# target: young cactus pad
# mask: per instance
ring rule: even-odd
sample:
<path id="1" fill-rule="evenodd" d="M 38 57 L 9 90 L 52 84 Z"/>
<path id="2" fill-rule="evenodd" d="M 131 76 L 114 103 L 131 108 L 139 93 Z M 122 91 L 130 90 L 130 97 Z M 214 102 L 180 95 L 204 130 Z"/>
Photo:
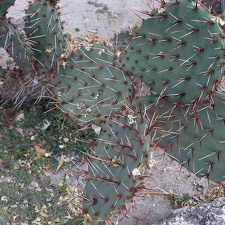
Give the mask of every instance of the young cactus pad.
<path id="1" fill-rule="evenodd" d="M 60 66 L 59 73 L 54 79 L 54 92 L 58 102 L 58 106 L 65 112 L 68 113 L 76 120 L 80 123 L 84 123 L 92 121 L 96 122 L 103 119 L 111 114 L 113 110 L 119 110 L 123 107 L 123 103 L 130 87 L 131 81 L 130 77 L 125 74 L 118 64 L 116 57 L 109 47 L 104 46 L 101 44 L 95 44 L 94 46 L 82 47 L 75 51 L 71 57 Z"/>
<path id="2" fill-rule="evenodd" d="M 163 4 L 156 10 L 149 14 L 149 18 L 144 21 L 138 32 L 131 42 L 125 54 L 123 55 L 122 62 L 123 68 L 136 76 L 141 77 L 145 83 L 149 85 L 153 90 L 161 96 L 174 96 L 176 101 L 178 100 L 185 104 L 196 102 L 210 94 L 214 86 L 221 77 L 223 72 L 224 60 L 224 41 L 221 34 L 222 31 L 215 17 L 211 16 L 205 8 L 194 1 L 186 0 L 178 0 Z"/>
<path id="3" fill-rule="evenodd" d="M 101 133 L 97 141 L 97 145 L 93 155 L 90 159 L 87 181 L 85 189 L 86 195 L 86 200 L 83 201 L 84 212 L 89 214 L 94 221 L 103 221 L 110 218 L 110 216 L 126 210 L 126 202 L 132 200 L 138 190 L 142 189 L 143 187 L 141 180 L 143 179 L 143 171 L 148 167 L 149 159 L 149 146 L 151 139 L 150 135 L 148 135 L 148 122 L 139 114 L 131 112 L 119 113 L 114 115 L 109 119 L 107 123 L 103 125 Z"/>

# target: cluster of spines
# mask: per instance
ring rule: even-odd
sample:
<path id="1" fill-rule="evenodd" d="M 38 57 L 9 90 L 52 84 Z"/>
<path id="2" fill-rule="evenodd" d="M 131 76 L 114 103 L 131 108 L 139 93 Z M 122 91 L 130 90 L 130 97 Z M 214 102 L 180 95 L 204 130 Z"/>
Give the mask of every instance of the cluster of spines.
<path id="1" fill-rule="evenodd" d="M 66 45 L 64 39 L 63 31 L 63 27 L 60 19 L 58 10 L 47 1 L 45 0 L 36 1 L 32 4 L 30 4 L 28 10 L 26 11 L 25 30 L 26 34 L 28 37 L 28 41 L 31 43 L 34 54 L 38 61 L 41 66 L 46 67 L 46 69 L 55 69 L 55 72 L 58 66 L 61 55 L 66 48 Z"/>
<path id="2" fill-rule="evenodd" d="M 0 90 L 1 94 L 1 98 L 5 102 L 11 100 L 18 106 L 28 97 L 30 97 L 30 93 L 32 96 L 32 89 L 34 88 L 35 84 L 34 78 L 36 74 L 35 65 L 36 60 L 30 47 L 31 47 L 24 34 L 21 34 L 16 28 L 10 21 L 9 19 L 5 18 L 0 25 L 0 33 L 1 37 L 0 42 L 0 46 L 4 48 L 8 52 L 9 56 L 13 59 L 13 62 L 9 62 L 4 68 L 5 69 L 1 68 L 1 75 L 0 73 L 1 85 Z"/>
<path id="3" fill-rule="evenodd" d="M 4 48 L 8 53 L 15 61 L 15 63 L 22 69 L 20 70 L 24 70 L 25 74 L 29 72 L 30 64 L 32 64 L 34 61 L 33 53 L 30 48 L 31 47 L 26 38 L 25 35 L 20 33 L 16 28 L 10 21 L 10 19 L 5 18 L 7 19 L 2 20 L 1 24 L 0 25 L 0 33 L 1 37 L 0 42 L 0 46 Z"/>
<path id="4" fill-rule="evenodd" d="M 209 10 L 210 14 L 218 16 L 216 15 L 218 15 L 222 13 L 222 9 L 221 0 L 201 0 L 200 3 Z"/>
<path id="5" fill-rule="evenodd" d="M 115 48 L 115 52 L 119 52 L 120 53 L 124 52 L 125 50 L 128 46 L 134 36 L 138 31 L 139 28 L 138 25 L 136 25 L 134 26 L 129 28 L 116 34 L 115 35 L 110 41 L 110 42 L 113 46 Z"/>

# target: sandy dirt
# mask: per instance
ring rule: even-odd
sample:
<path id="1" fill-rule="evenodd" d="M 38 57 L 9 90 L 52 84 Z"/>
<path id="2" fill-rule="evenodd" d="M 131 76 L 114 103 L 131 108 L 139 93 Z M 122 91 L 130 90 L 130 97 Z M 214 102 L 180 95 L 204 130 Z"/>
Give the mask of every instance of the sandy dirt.
<path id="1" fill-rule="evenodd" d="M 152 1 L 146 0 L 139 1 L 139 0 L 75 0 L 60 0 L 62 9 L 61 12 L 62 19 L 65 23 L 64 27 L 66 33 L 73 33 L 77 27 L 80 30 L 79 35 L 86 35 L 94 33 L 97 33 L 99 37 L 106 39 L 113 37 L 114 33 L 126 28 L 131 25 L 137 23 L 141 24 L 141 18 L 145 18 L 145 15 L 140 12 L 147 11 L 151 11 L 151 8 L 155 5 Z M 21 27 L 23 24 L 23 20 L 24 10 L 27 5 L 27 1 L 23 0 L 17 0 L 15 6 L 10 8 L 8 15 L 10 17 L 12 17 L 13 21 Z"/>
<path id="2" fill-rule="evenodd" d="M 118 225 L 136 225 L 134 224 L 143 225 L 152 224 L 169 216 L 173 210 L 171 207 L 170 202 L 169 195 L 161 192 L 170 193 L 172 192 L 179 195 L 188 193 L 190 196 L 199 195 L 206 191 L 208 187 L 208 181 L 204 179 L 199 179 L 194 175 L 190 173 L 185 169 L 180 170 L 179 164 L 175 162 L 158 150 L 155 150 L 153 156 L 154 156 L 155 164 L 147 173 L 149 177 L 146 181 L 146 186 L 150 189 L 148 193 L 140 194 L 140 197 L 134 199 L 136 203 L 130 206 L 130 210 L 123 219 L 118 220 Z M 65 32 L 73 33 L 77 27 L 80 30 L 79 35 L 84 35 L 96 33 L 102 38 L 109 38 L 113 37 L 114 32 L 119 32 L 120 30 L 141 22 L 141 19 L 132 11 L 151 11 L 151 7 L 153 6 L 153 2 L 146 0 L 94 0 L 90 1 L 86 0 L 61 0 L 62 10 L 62 18 L 65 22 Z M 9 16 L 13 18 L 13 21 L 21 27 L 23 26 L 23 20 L 24 10 L 26 7 L 26 0 L 17 0 L 15 7 L 9 11 Z M 153 194 L 150 192 L 160 192 L 161 194 Z M 140 15 L 144 18 L 144 14 L 138 13 Z M 214 185 L 211 181 L 209 185 Z"/>

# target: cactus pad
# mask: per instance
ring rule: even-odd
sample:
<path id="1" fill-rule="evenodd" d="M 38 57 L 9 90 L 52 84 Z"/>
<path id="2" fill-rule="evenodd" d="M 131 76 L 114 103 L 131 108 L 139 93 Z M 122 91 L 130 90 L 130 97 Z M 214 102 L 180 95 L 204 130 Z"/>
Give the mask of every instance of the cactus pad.
<path id="1" fill-rule="evenodd" d="M 120 110 L 122 106 L 129 89 L 131 81 L 129 76 L 126 76 L 122 69 L 120 68 L 116 58 L 110 48 L 97 43 L 95 46 L 82 47 L 75 51 L 71 58 L 66 61 L 60 66 L 59 73 L 54 79 L 54 92 L 59 106 L 63 111 L 67 112 L 80 123 L 82 123 L 99 120 L 103 119 L 111 114 L 113 110 Z"/>
<path id="2" fill-rule="evenodd" d="M 109 220 L 111 215 L 115 213 L 123 213 L 124 209 L 126 212 L 126 202 L 132 200 L 136 192 L 143 188 L 142 180 L 143 178 L 143 172 L 149 164 L 149 146 L 151 139 L 147 133 L 148 127 L 146 120 L 139 114 L 134 114 L 130 112 L 120 113 L 112 116 L 106 124 L 104 124 L 100 135 L 97 141 L 97 145 L 93 155 L 90 159 L 89 172 L 85 190 L 86 192 L 86 199 L 83 204 L 84 211 L 89 214 L 94 221 L 102 221 Z"/>
<path id="3" fill-rule="evenodd" d="M 41 65 L 50 68 L 56 69 L 60 56 L 65 48 L 65 44 L 64 37 L 62 31 L 62 26 L 61 21 L 59 17 L 59 13 L 55 7 L 48 1 L 44 0 L 40 0 L 30 4 L 28 9 L 26 12 L 27 17 L 25 23 L 25 31 L 29 41 L 32 45 L 32 49 L 36 57 Z"/>
<path id="4" fill-rule="evenodd" d="M 131 42 L 126 52 L 123 56 L 122 61 L 123 67 L 132 74 L 141 77 L 145 83 L 149 85 L 155 92 L 162 96 L 174 96 L 175 101 L 180 101 L 185 104 L 198 102 L 200 99 L 204 99 L 207 95 L 211 94 L 212 90 L 222 76 L 224 63 L 224 41 L 221 34 L 222 30 L 214 17 L 209 14 L 207 9 L 194 1 L 186 0 L 177 0 L 172 2 L 163 4 L 156 10 L 151 13 L 148 19 L 144 21 L 138 32 Z"/>
<path id="5" fill-rule="evenodd" d="M 156 137 L 155 142 L 160 148 L 164 149 L 167 153 L 180 162 L 180 164 L 193 172 L 198 176 L 206 177 L 211 180 L 218 182 L 225 181 L 225 169 L 223 163 L 225 159 L 224 144 L 225 146 L 225 93 L 217 93 L 210 101 L 208 100 L 203 101 L 196 106 L 195 110 L 191 110 L 191 106 L 173 105 L 169 100 L 165 101 L 158 105 L 158 113 L 163 116 L 157 124 L 160 128 Z"/>

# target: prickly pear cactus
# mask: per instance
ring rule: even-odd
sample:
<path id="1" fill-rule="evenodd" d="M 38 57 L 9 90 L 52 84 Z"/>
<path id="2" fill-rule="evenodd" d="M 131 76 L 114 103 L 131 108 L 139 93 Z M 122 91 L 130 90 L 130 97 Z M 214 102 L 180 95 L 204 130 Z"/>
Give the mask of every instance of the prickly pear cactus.
<path id="1" fill-rule="evenodd" d="M 160 128 L 158 131 L 158 135 L 155 136 L 155 142 L 157 146 L 163 149 L 183 166 L 194 173 L 198 176 L 207 178 L 216 182 L 220 182 L 225 181 L 225 170 L 224 166 L 225 154 L 224 150 L 225 140 L 225 93 L 216 93 L 210 101 L 208 100 L 203 101 L 197 105 L 195 110 L 193 112 L 190 107 L 177 104 L 172 106 L 171 102 L 167 99 L 167 101 L 161 101 L 155 109 L 154 111 L 159 113 L 161 117 L 160 121 L 158 121 L 158 125 Z"/>
<path id="2" fill-rule="evenodd" d="M 58 10 L 50 3 L 46 0 L 39 1 L 35 1 L 34 3 L 30 4 L 28 9 L 26 12 L 27 16 L 25 22 L 25 31 L 29 41 L 32 45 L 32 49 L 38 61 L 41 65 L 52 69 L 56 69 L 58 65 L 58 62 L 62 53 L 65 48 L 65 44 L 62 24 L 60 19 Z"/>
<path id="3" fill-rule="evenodd" d="M 39 77 L 38 76 L 35 67 L 36 60 L 32 51 L 31 46 L 24 34 L 20 33 L 8 18 L 4 18 L 0 23 L 0 47 L 4 48 L 8 53 L 12 60 L 8 60 L 7 65 L 0 69 L 0 98 L 4 103 L 10 100 L 14 102 L 15 106 L 19 106 L 23 103 L 26 98 L 33 96 L 33 92 L 36 88 L 35 87 Z"/>
<path id="4" fill-rule="evenodd" d="M 24 75 L 22 76 L 26 76 L 26 73 L 29 73 L 31 68 L 31 64 L 34 63 L 35 59 L 34 60 L 32 49 L 31 51 L 31 46 L 25 37 L 25 35 L 20 33 L 11 23 L 9 19 L 5 18 L 0 24 L 0 37 L 1 35 L 0 42 L 0 47 L 4 48 L 15 61 L 15 63 L 22 69 L 20 70 L 24 70 Z"/>
<path id="5" fill-rule="evenodd" d="M 51 86 L 53 93 L 52 98 L 60 109 L 81 124 L 92 123 L 101 126 L 101 131 L 96 143 L 96 148 L 89 156 L 89 169 L 87 173 L 86 195 L 83 204 L 83 212 L 90 215 L 94 224 L 103 221 L 109 221 L 111 215 L 123 212 L 126 208 L 126 202 L 131 200 L 143 188 L 144 170 L 152 165 L 149 147 L 151 142 L 164 149 L 184 166 L 198 175 L 203 176 L 218 182 L 225 180 L 223 161 L 225 160 L 224 147 L 225 114 L 224 110 L 225 94 L 217 93 L 213 96 L 215 89 L 224 71 L 224 41 L 220 25 L 221 19 L 211 15 L 208 9 L 202 5 L 208 5 L 208 1 L 201 1 L 177 0 L 167 3 L 163 1 L 161 6 L 150 14 L 134 37 L 130 40 L 134 33 L 123 33 L 117 36 L 110 45 L 99 43 L 80 47 L 71 54 L 63 54 L 68 50 L 66 46 L 57 6 L 57 1 L 37 0 L 30 4 L 26 12 L 25 35 L 17 31 L 6 17 L 7 10 L 15 1 L 0 1 L 0 24 L 0 46 L 5 48 L 17 65 L 11 70 L 0 68 L 0 95 L 2 88 L 10 91 L 17 105 L 21 105 L 25 98 L 33 95 L 33 91 L 39 88 L 43 88 L 42 80 Z M 132 85 L 132 77 L 142 79 L 153 91 L 153 95 L 140 98 L 134 100 L 135 94 Z M 219 11 L 212 11 L 214 16 Z"/>
<path id="6" fill-rule="evenodd" d="M 139 77 L 157 93 L 161 96 L 174 96 L 174 102 L 180 101 L 184 104 L 192 103 L 194 104 L 205 97 L 210 94 L 220 78 L 223 72 L 224 60 L 224 41 L 221 35 L 222 30 L 215 17 L 211 16 L 206 8 L 193 1 L 185 0 L 179 1 L 175 1 L 163 4 L 156 10 L 151 13 L 149 18 L 144 21 L 138 32 L 131 42 L 127 50 L 122 59 L 123 68 L 132 74 Z"/>
<path id="7" fill-rule="evenodd" d="M 149 145 L 151 138 L 148 132 L 148 124 L 146 118 L 142 115 L 133 111 L 129 107 L 124 113 L 120 113 L 113 115 L 109 118 L 108 122 L 102 125 L 102 130 L 96 144 L 97 145 L 94 153 L 90 158 L 89 170 L 85 189 L 86 195 L 83 205 L 85 213 L 88 213 L 93 220 L 93 223 L 101 221 L 110 220 L 111 215 L 121 213 L 127 210 L 126 203 L 132 199 L 138 191 L 143 188 L 142 180 L 144 177 L 144 170 L 149 167 L 150 161 Z"/>
<path id="8" fill-rule="evenodd" d="M 69 113 L 72 117 L 80 123 L 84 123 L 92 121 L 98 123 L 98 121 L 104 120 L 115 110 L 117 111 L 121 109 L 125 100 L 126 95 L 128 95 L 131 82 L 131 78 L 125 74 L 118 64 L 116 57 L 109 47 L 98 44 L 92 46 L 82 47 L 75 51 L 73 55 L 60 66 L 59 73 L 54 79 L 54 92 L 58 102 L 58 106 L 65 112 Z"/>
<path id="9" fill-rule="evenodd" d="M 1 11 L 0 34 L 0 47 L 3 47 L 8 53 L 13 60 L 13 63 L 6 65 L 6 67 L 0 69 L 0 98 L 4 103 L 10 100 L 12 100 L 16 107 L 20 107 L 26 99 L 37 99 L 37 101 L 44 96 L 49 95 L 49 89 L 48 89 L 52 76 L 56 73 L 60 63 L 60 57 L 65 47 L 64 37 L 62 33 L 62 27 L 57 7 L 57 1 L 44 1 L 46 0 L 35 1 L 29 5 L 28 9 L 26 12 L 25 27 L 23 32 L 19 31 L 10 21 L 5 15 L 8 9 L 15 1 L 5 1 L 4 2 L 0 9 Z"/>

